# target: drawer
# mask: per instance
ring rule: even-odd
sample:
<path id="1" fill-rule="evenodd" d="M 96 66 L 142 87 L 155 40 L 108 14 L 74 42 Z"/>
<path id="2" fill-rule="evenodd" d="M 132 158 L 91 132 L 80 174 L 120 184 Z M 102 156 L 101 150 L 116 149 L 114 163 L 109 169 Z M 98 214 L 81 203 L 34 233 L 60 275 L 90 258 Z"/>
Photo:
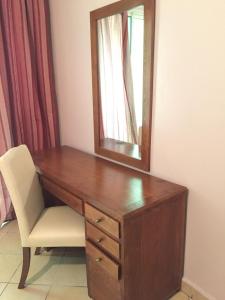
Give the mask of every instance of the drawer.
<path id="1" fill-rule="evenodd" d="M 86 237 L 96 244 L 103 248 L 105 250 L 116 258 L 120 259 L 120 247 L 119 243 L 115 241 L 101 231 L 99 230 L 88 222 L 86 222 Z"/>
<path id="2" fill-rule="evenodd" d="M 86 253 L 95 265 L 96 267 L 104 269 L 105 271 L 115 279 L 118 280 L 119 278 L 119 264 L 116 263 L 108 257 L 100 250 L 94 246 L 91 242 L 87 241 L 86 242 Z"/>
<path id="3" fill-rule="evenodd" d="M 41 176 L 41 181 L 43 188 L 61 200 L 69 206 L 80 214 L 83 215 L 83 204 L 82 200 L 64 189 L 54 183 L 46 178 L 42 177 Z"/>
<path id="4" fill-rule="evenodd" d="M 114 236 L 117 238 L 121 237 L 120 236 L 119 229 L 119 222 L 116 221 L 111 218 L 100 211 L 87 204 L 85 204 L 85 217 L 93 223 L 99 228 L 104 230 L 113 236 Z"/>

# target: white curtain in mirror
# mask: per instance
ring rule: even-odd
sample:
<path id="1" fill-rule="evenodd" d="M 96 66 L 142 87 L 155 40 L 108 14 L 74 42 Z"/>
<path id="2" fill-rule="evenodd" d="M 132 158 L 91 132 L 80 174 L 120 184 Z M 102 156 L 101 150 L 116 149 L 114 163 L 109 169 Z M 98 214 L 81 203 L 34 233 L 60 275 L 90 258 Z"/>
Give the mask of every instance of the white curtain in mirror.
<path id="1" fill-rule="evenodd" d="M 100 85 L 102 117 L 104 137 L 134 144 L 138 144 L 138 130 L 135 112 L 135 107 L 133 91 L 133 83 L 130 56 L 128 29 L 128 17 L 127 13 L 124 13 L 105 18 L 98 21 L 98 35 L 99 57 Z"/>
<path id="2" fill-rule="evenodd" d="M 132 9 L 128 11 L 128 18 L 129 40 L 130 54 L 131 70 L 133 79 L 133 83 L 134 101 L 136 121 L 138 130 L 138 141 L 141 146 L 141 131 L 143 119 L 143 78 L 144 50 L 144 6 L 142 5 Z"/>

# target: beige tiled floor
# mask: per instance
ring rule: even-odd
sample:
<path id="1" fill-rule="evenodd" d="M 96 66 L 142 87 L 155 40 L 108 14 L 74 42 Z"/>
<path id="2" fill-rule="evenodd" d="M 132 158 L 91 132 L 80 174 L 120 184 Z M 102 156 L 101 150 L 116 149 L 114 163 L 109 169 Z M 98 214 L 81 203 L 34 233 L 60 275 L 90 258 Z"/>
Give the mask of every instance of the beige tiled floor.
<path id="1" fill-rule="evenodd" d="M 87 287 L 85 257 L 85 253 L 83 249 L 55 249 L 49 252 L 44 252 L 39 256 L 32 255 L 31 265 L 27 280 L 28 286 L 23 290 L 18 290 L 17 287 L 20 276 L 22 261 L 21 249 L 17 222 L 13 221 L 0 229 L 0 300 L 88 300 Z M 189 300 L 183 293 L 179 293 L 171 299 L 174 300 Z"/>

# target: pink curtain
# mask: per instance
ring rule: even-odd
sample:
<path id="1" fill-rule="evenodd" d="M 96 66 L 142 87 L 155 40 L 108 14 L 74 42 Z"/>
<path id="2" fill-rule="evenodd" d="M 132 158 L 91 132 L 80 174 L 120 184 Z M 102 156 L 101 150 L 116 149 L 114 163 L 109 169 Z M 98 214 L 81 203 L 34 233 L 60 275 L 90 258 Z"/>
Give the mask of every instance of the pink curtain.
<path id="1" fill-rule="evenodd" d="M 12 140 L 9 119 L 10 121 L 8 108 L 9 100 L 7 88 L 4 92 L 3 88 L 1 75 L 2 75 L 0 72 L 0 155 L 2 155 L 6 150 L 12 146 Z M 0 224 L 9 217 L 10 217 L 11 207 L 11 202 L 5 186 L 2 178 L 0 174 Z M 0 33 L 0 56 L 2 53 L 2 41 L 1 30 Z M 2 63 L 1 67 L 5 72 L 5 67 Z"/>
<path id="2" fill-rule="evenodd" d="M 50 18 L 48 1 L 44 0 L 0 0 L 0 156 L 9 148 L 21 144 L 26 144 L 32 153 L 50 147 L 55 147 L 59 145 L 59 136 L 57 107 L 53 73 L 52 52 L 50 34 Z M 0 183 L 0 223 L 5 219 L 10 207 L 10 200 L 1 182 Z"/>

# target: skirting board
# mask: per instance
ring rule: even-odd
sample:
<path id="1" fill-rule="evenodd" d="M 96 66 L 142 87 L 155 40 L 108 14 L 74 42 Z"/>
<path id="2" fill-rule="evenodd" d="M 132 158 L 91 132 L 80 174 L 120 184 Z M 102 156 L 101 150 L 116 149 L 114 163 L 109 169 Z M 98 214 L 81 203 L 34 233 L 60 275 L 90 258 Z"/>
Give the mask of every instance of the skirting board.
<path id="1" fill-rule="evenodd" d="M 197 300 L 216 300 L 215 298 L 211 296 L 206 294 L 203 290 L 196 285 L 194 284 L 189 280 L 185 278 L 183 278 L 182 283 L 182 292 L 191 298 L 190 299 Z"/>

